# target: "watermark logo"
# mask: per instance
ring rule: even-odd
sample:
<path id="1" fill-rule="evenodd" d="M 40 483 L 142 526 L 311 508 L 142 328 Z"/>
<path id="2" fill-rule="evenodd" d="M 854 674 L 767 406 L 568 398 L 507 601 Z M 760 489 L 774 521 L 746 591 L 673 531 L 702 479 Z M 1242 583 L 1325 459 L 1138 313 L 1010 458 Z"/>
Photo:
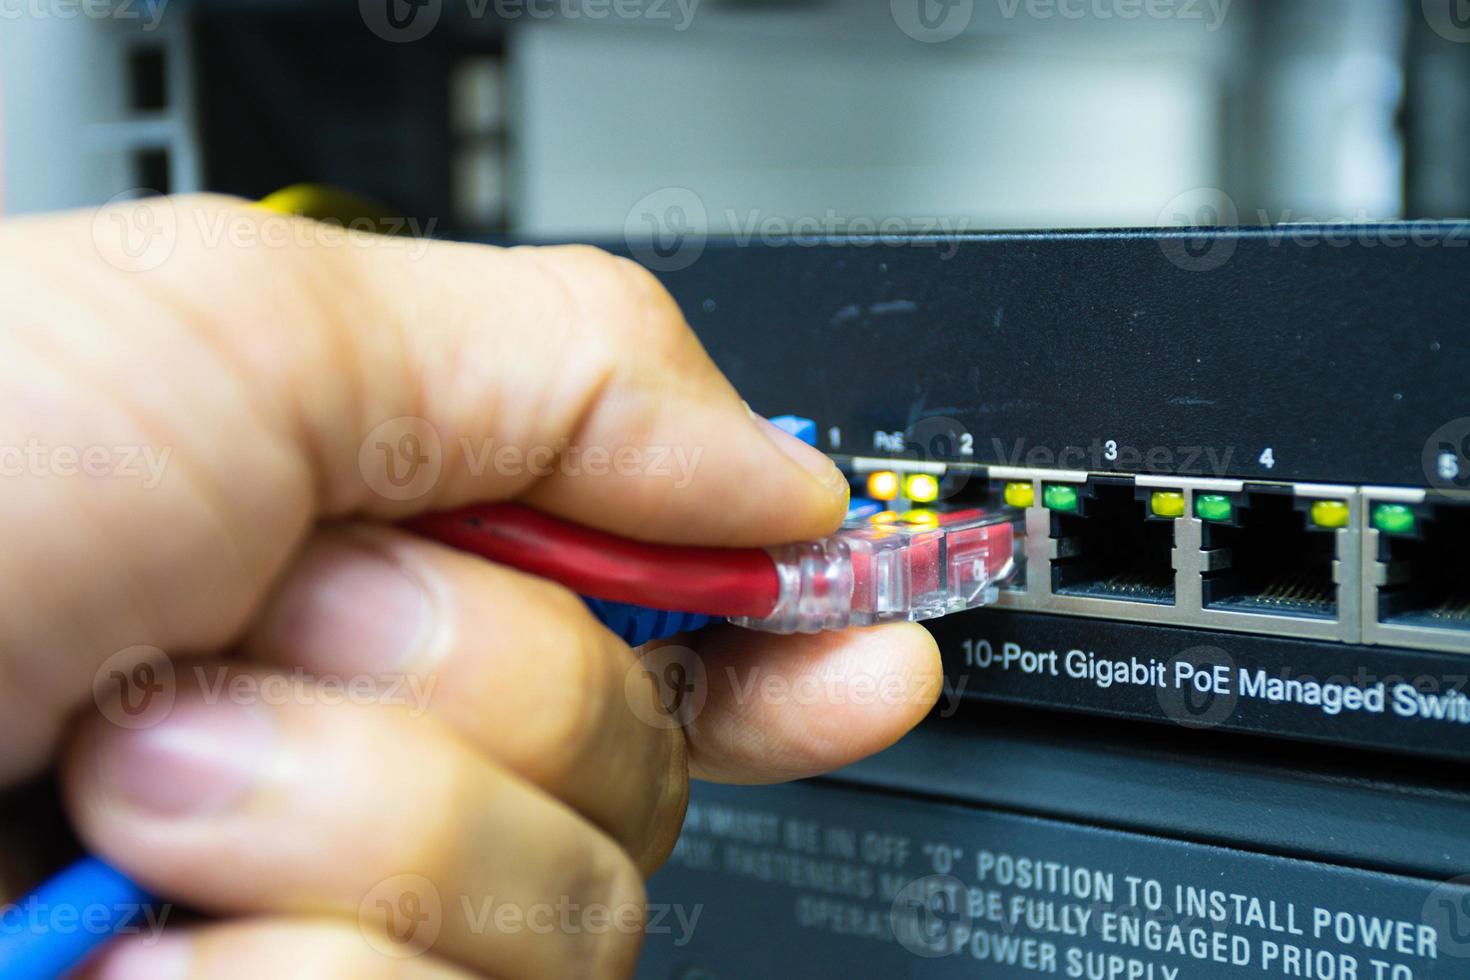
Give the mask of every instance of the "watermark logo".
<path id="1" fill-rule="evenodd" d="M 1233 200 L 1219 188 L 1204 187 L 1185 191 L 1170 199 L 1159 212 L 1155 224 L 1165 228 L 1197 229 L 1195 234 L 1163 234 L 1159 240 L 1161 249 L 1170 262 L 1180 269 L 1191 272 L 1204 272 L 1216 270 L 1229 261 L 1237 246 L 1235 237 L 1218 231 L 1238 227 L 1238 214 Z"/>
<path id="2" fill-rule="evenodd" d="M 925 43 L 940 43 L 951 40 L 963 33 L 969 27 L 975 12 L 975 0 L 890 0 L 890 12 L 895 23 L 904 34 L 917 41 Z"/>
<path id="3" fill-rule="evenodd" d="M 359 13 L 365 25 L 376 36 L 391 43 L 409 43 L 423 39 L 436 27 L 442 14 L 443 0 L 359 0 Z"/>
<path id="4" fill-rule="evenodd" d="M 178 216 L 171 200 L 150 189 L 134 188 L 113 196 L 94 213 L 91 230 L 93 243 L 99 255 L 112 266 L 126 272 L 146 272 L 158 268 L 172 256 L 179 239 Z"/>
<path id="5" fill-rule="evenodd" d="M 53 444 L 31 437 L 22 444 L 0 444 L 0 478 L 60 478 L 117 479 L 137 481 L 146 491 L 157 488 L 163 481 L 172 450 L 169 446 L 160 448 L 148 445 Z"/>
<path id="6" fill-rule="evenodd" d="M 1221 28 L 1233 0 L 996 0 L 1002 16 L 1009 21 L 1023 14 L 1032 20 L 1103 21 L 1117 20 L 1128 21 L 1141 19 L 1201 22 L 1207 32 L 1215 32 Z"/>
<path id="7" fill-rule="evenodd" d="M 358 907 L 358 923 L 360 931 L 370 946 L 382 954 L 396 958 L 416 957 L 429 949 L 437 939 L 444 920 L 443 905 L 440 893 L 432 881 L 422 875 L 406 873 L 392 876 L 377 883 L 363 898 Z"/>
<path id="8" fill-rule="evenodd" d="M 929 416 L 912 423 L 902 432 L 903 446 L 900 451 L 905 457 L 924 462 L 950 463 L 972 461 L 975 454 L 975 438 L 959 421 L 945 416 Z M 939 482 L 937 499 L 942 500 L 955 496 L 969 483 L 972 474 L 967 470 L 949 468 Z"/>
<path id="9" fill-rule="evenodd" d="M 674 644 L 668 644 L 644 649 L 625 675 L 625 696 L 633 714 L 646 724 L 659 729 L 673 729 L 685 727 L 694 721 L 703 710 L 708 696 L 707 674 L 702 659 L 693 649 Z"/>
<path id="10" fill-rule="evenodd" d="M 370 489 L 384 498 L 397 501 L 418 499 L 432 490 L 437 484 L 443 469 L 443 448 L 438 434 L 432 423 L 420 417 L 401 416 L 382 423 L 374 428 L 361 443 L 358 460 L 360 473 Z"/>
<path id="11" fill-rule="evenodd" d="M 1441 37 L 1454 43 L 1470 43 L 1470 0 L 1421 0 L 1423 14 L 1430 28 Z"/>
<path id="12" fill-rule="evenodd" d="M 1427 897 L 1423 907 L 1421 922 L 1435 932 L 1437 950 L 1446 957 L 1461 959 L 1470 958 L 1470 875 L 1463 875 L 1436 884 Z"/>
<path id="13" fill-rule="evenodd" d="M 915 955 L 926 958 L 937 958 L 951 955 L 963 947 L 971 934 L 973 922 L 969 909 L 968 889 L 963 881 L 949 874 L 934 874 L 911 881 L 898 891 L 890 909 L 890 926 L 899 944 Z"/>
<path id="14" fill-rule="evenodd" d="M 1435 430 L 1425 442 L 1421 459 L 1424 474 L 1430 490 L 1441 495 L 1470 496 L 1470 417 L 1460 417 L 1446 423 Z"/>
<path id="15" fill-rule="evenodd" d="M 703 200 L 691 189 L 680 187 L 669 187 L 655 191 L 640 199 L 630 210 L 625 220 L 624 237 L 630 252 L 643 265 L 656 272 L 671 272 L 689 268 L 702 254 L 708 240 L 708 216 Z"/>
<path id="16" fill-rule="evenodd" d="M 101 664 L 94 675 L 92 690 L 94 703 L 104 718 L 120 728 L 133 729 L 148 728 L 162 721 L 172 710 L 177 692 L 176 676 L 172 661 L 160 648 L 137 644 L 114 653 Z"/>
<path id="17" fill-rule="evenodd" d="M 405 708 L 409 717 L 420 717 L 429 712 L 439 676 L 399 673 L 338 675 L 330 673 L 309 673 L 300 667 L 263 674 L 239 671 L 226 664 L 215 662 L 176 665 L 164 651 L 151 645 L 136 645 L 114 653 L 97 668 L 92 685 L 94 702 L 102 716 L 119 728 L 144 729 L 161 723 L 172 713 L 182 681 L 208 705 L 223 704 L 281 706 L 289 704 L 333 706 L 348 704 L 369 706 L 390 705 Z"/>
<path id="18" fill-rule="evenodd" d="M 1235 661 L 1225 650 L 1213 646 L 1195 646 L 1181 652 L 1165 664 L 1166 683 L 1156 688 L 1158 702 L 1166 718 L 1185 728 L 1196 729 L 1209 729 L 1226 722 L 1234 713 L 1239 696 L 1234 683 Z"/>
<path id="19" fill-rule="evenodd" d="M 160 25 L 168 5 L 168 0 L 0 0 L 0 21 L 74 20 L 78 19 L 107 20 L 132 25 L 143 21 L 140 31 L 153 32 Z"/>

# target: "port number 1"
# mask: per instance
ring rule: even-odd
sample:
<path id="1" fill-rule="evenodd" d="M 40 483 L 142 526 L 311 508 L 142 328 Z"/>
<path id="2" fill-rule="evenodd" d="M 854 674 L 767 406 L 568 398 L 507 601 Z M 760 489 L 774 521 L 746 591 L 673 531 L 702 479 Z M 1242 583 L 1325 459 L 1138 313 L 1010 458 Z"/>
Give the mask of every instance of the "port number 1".
<path id="1" fill-rule="evenodd" d="M 1258 460 L 1261 465 L 1268 469 L 1274 468 L 1275 464 L 1274 451 L 1272 447 L 1267 447 L 1262 452 Z"/>

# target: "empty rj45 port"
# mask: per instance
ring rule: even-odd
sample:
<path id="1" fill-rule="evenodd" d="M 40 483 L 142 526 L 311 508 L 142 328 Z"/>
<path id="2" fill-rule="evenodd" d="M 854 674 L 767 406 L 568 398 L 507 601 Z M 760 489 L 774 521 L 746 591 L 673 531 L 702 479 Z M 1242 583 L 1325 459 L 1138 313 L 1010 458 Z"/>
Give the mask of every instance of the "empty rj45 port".
<path id="1" fill-rule="evenodd" d="M 1337 552 L 1337 526 L 1346 513 L 1344 501 L 1302 501 L 1285 488 L 1262 488 L 1237 495 L 1196 497 L 1196 515 L 1202 519 L 1202 546 L 1209 556 L 1202 583 L 1203 605 L 1211 609 L 1332 620 L 1337 617 L 1337 592 L 1332 571 Z"/>
<path id="2" fill-rule="evenodd" d="M 1385 564 L 1385 584 L 1380 588 L 1378 598 L 1378 619 L 1381 623 L 1443 629 L 1470 630 L 1470 505 L 1430 504 L 1416 506 L 1376 504 L 1371 515 L 1372 524 L 1379 529 L 1379 559 Z"/>
<path id="3" fill-rule="evenodd" d="M 1151 513 L 1147 492 L 1135 488 L 1131 481 L 1096 478 L 1083 487 L 1060 485 L 1046 487 L 1042 497 L 1051 511 L 1053 536 L 1058 542 L 1058 556 L 1052 565 L 1053 591 L 1058 594 L 1161 604 L 1175 603 L 1175 578 L 1173 566 L 1174 520 Z"/>

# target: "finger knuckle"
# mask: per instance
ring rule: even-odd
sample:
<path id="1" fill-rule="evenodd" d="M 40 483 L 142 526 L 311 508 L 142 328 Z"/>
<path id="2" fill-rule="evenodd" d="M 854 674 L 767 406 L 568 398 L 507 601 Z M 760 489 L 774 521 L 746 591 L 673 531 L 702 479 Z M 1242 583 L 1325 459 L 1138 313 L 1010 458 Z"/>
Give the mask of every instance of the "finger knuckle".
<path id="1" fill-rule="evenodd" d="M 571 288 L 573 297 L 583 319 L 598 322 L 603 336 L 613 343 L 611 349 L 625 355 L 630 345 L 644 353 L 682 342 L 690 334 L 676 303 L 656 276 L 634 261 L 591 246 L 559 246 L 555 260 Z"/>

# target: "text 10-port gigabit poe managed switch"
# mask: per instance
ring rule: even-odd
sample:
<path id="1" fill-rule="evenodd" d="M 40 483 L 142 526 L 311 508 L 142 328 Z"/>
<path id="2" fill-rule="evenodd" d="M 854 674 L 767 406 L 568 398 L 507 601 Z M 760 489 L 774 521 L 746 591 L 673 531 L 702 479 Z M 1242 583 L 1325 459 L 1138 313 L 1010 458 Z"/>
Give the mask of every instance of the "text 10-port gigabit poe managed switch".
<path id="1" fill-rule="evenodd" d="M 760 975 L 1041 976 L 1191 980 L 1218 977 L 1470 977 L 1470 836 L 1461 831 L 1470 800 L 1457 775 L 1470 756 L 1470 343 L 1470 226 L 1439 224 L 1333 229 L 969 235 L 941 251 L 914 240 L 865 239 L 751 247 L 708 241 L 697 261 L 662 276 L 712 355 L 759 412 L 797 415 L 851 476 L 855 496 L 900 513 L 984 504 L 1021 514 L 1017 573 L 996 605 L 930 622 L 945 658 L 948 683 L 934 719 L 889 752 L 823 782 L 759 791 L 699 790 L 675 860 L 654 883 L 654 900 L 705 905 L 706 931 L 685 946 L 650 939 L 646 976 L 689 979 Z M 1081 869 L 1110 894 L 1075 895 L 1043 874 L 1045 867 Z M 998 862 L 1032 871 L 1000 880 Z"/>

